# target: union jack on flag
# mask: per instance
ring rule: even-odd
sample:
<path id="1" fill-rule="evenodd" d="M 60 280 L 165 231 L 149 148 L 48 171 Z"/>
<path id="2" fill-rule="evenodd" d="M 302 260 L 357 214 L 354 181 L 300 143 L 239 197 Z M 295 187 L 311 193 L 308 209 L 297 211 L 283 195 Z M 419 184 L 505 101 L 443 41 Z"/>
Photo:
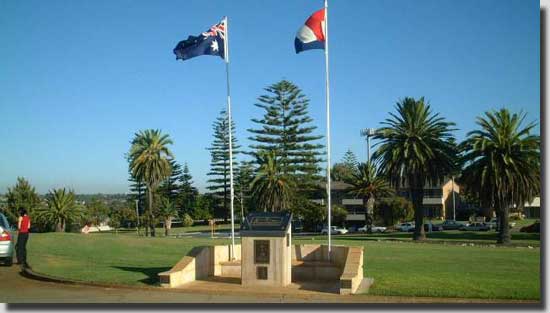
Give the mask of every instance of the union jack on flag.
<path id="1" fill-rule="evenodd" d="M 179 42 L 173 51 L 176 56 L 176 59 L 187 60 L 197 56 L 206 55 L 220 56 L 223 59 L 225 59 L 225 31 L 226 27 L 224 18 L 220 23 L 214 25 L 207 31 L 198 36 L 190 36 L 185 40 Z"/>
<path id="2" fill-rule="evenodd" d="M 202 33 L 203 36 L 207 37 L 214 36 L 218 36 L 224 40 L 225 40 L 225 20 L 213 26 L 206 32 Z"/>

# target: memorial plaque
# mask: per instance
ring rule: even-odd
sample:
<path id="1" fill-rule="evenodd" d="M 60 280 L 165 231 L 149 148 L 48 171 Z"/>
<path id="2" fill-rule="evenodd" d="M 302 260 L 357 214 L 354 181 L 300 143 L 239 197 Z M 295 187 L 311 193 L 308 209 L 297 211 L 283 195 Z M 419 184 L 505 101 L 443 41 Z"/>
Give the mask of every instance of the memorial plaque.
<path id="1" fill-rule="evenodd" d="M 257 279 L 260 280 L 267 280 L 268 278 L 268 268 L 264 266 L 261 266 L 257 267 Z"/>
<path id="2" fill-rule="evenodd" d="M 345 289 L 351 289 L 352 287 L 352 285 L 351 280 L 345 279 L 347 280 L 341 280 L 340 283 L 340 288 Z"/>
<path id="3" fill-rule="evenodd" d="M 254 243 L 254 256 L 255 264 L 269 264 L 270 256 L 270 244 L 269 240 L 255 240 Z"/>

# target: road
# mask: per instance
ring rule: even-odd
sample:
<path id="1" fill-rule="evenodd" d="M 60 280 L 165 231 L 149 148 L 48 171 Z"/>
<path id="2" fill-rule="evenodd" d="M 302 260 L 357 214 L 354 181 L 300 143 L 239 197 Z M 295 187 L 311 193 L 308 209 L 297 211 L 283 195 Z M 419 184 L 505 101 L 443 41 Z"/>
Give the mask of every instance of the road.
<path id="1" fill-rule="evenodd" d="M 22 303 L 387 303 L 488 303 L 509 303 L 537 305 L 537 302 L 529 301 L 486 300 L 472 299 L 437 298 L 403 297 L 393 297 L 364 295 L 344 296 L 321 293 L 298 293 L 294 292 L 269 294 L 269 293 L 253 293 L 248 294 L 234 290 L 225 291 L 221 290 L 208 290 L 202 289 L 188 290 L 182 289 L 170 290 L 153 287 L 139 288 L 110 288 L 84 285 L 47 282 L 26 278 L 21 274 L 18 266 L 7 267 L 3 265 L 0 269 L 0 302 L 13 304 Z"/>

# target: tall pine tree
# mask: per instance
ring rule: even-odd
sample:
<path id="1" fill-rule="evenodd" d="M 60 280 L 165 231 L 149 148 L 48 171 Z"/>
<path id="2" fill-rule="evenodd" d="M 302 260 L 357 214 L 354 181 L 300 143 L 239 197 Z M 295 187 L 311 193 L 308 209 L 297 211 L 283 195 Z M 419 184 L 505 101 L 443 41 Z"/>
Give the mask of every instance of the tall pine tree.
<path id="1" fill-rule="evenodd" d="M 170 162 L 172 169 L 171 175 L 167 179 L 163 181 L 159 188 L 159 193 L 168 199 L 172 204 L 176 204 L 176 202 L 180 188 L 180 180 L 182 173 L 182 169 L 180 164 L 178 164 L 176 160 L 172 159 L 171 158 Z"/>
<path id="2" fill-rule="evenodd" d="M 135 205 L 135 201 L 138 200 L 138 210 L 140 215 L 144 214 L 145 205 L 145 201 L 147 189 L 145 183 L 142 182 L 136 179 L 130 173 L 128 181 L 129 183 L 129 192 L 127 196 L 128 201 L 132 201 L 132 204 Z"/>
<path id="3" fill-rule="evenodd" d="M 313 134 L 317 127 L 312 125 L 313 120 L 308 113 L 309 101 L 299 88 L 291 82 L 283 80 L 266 88 L 267 94 L 259 97 L 259 103 L 254 104 L 265 111 L 262 119 L 251 119 L 260 127 L 247 130 L 254 135 L 248 138 L 255 143 L 250 146 L 255 157 L 259 156 L 262 151 L 274 151 L 281 162 L 282 172 L 294 178 L 300 189 L 308 189 L 316 185 L 320 169 L 319 164 L 323 146 L 318 142 L 323 136 Z"/>
<path id="4" fill-rule="evenodd" d="M 353 152 L 349 148 L 343 158 L 341 162 L 337 163 L 332 167 L 331 176 L 333 180 L 338 181 L 349 182 L 353 180 L 353 174 L 357 173 L 359 164 L 357 158 Z"/>
<path id="5" fill-rule="evenodd" d="M 139 225 L 145 226 L 146 217 L 145 214 L 146 200 L 147 188 L 145 183 L 135 178 L 129 169 L 129 180 L 128 178 L 129 186 L 129 192 L 127 196 L 127 200 L 131 204 L 133 209 L 135 210 L 136 200 L 137 202 L 138 210 L 139 216 L 138 214 L 139 219 L 138 221 Z M 148 227 L 145 228 L 147 236 L 149 231 Z"/>
<path id="6" fill-rule="evenodd" d="M 214 139 L 209 149 L 211 156 L 210 172 L 207 175 L 211 177 L 208 181 L 209 185 L 207 189 L 213 192 L 217 200 L 217 204 L 216 217 L 223 217 L 226 221 L 229 217 L 230 213 L 230 164 L 229 149 L 228 116 L 226 111 L 222 110 L 219 116 L 213 124 Z M 235 136 L 235 123 L 232 121 L 232 137 L 233 161 L 234 167 L 236 164 L 235 159 L 240 147 Z"/>
<path id="7" fill-rule="evenodd" d="M 192 214 L 192 210 L 198 195 L 198 190 L 192 185 L 194 184 L 192 175 L 190 173 L 187 163 L 185 163 L 181 174 L 179 179 L 181 183 L 177 202 L 180 215 L 181 216 L 186 213 L 188 214 Z"/>
<path id="8" fill-rule="evenodd" d="M 348 149 L 345 154 L 342 160 L 342 163 L 347 167 L 352 170 L 356 169 L 359 163 L 356 156 L 351 150 L 352 149 Z"/>
<path id="9" fill-rule="evenodd" d="M 235 208 L 236 212 L 240 210 L 241 214 L 236 214 L 241 216 L 241 221 L 250 210 L 251 184 L 254 178 L 255 170 L 251 162 L 242 161 L 238 167 L 236 172 L 235 187 L 236 205 L 239 205 Z"/>

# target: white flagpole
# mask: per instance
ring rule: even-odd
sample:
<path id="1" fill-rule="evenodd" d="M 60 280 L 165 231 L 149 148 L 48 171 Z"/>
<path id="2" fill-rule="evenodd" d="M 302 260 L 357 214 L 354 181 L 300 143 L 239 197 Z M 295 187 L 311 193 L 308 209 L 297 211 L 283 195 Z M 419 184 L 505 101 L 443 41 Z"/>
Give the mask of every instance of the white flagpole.
<path id="1" fill-rule="evenodd" d="M 224 30 L 225 34 L 224 43 L 224 49 L 226 68 L 227 94 L 227 107 L 228 121 L 229 143 L 230 174 L 230 199 L 231 221 L 231 240 L 230 259 L 233 260 L 235 259 L 235 240 L 234 217 L 234 197 L 233 162 L 232 132 L 232 124 L 231 101 L 230 91 L 229 68 L 229 44 L 228 17 L 224 17 Z"/>
<path id="2" fill-rule="evenodd" d="M 330 262 L 331 256 L 331 244 L 332 246 L 331 237 L 331 148 L 330 125 L 330 110 L 329 69 L 329 42 L 328 19 L 328 0 L 324 0 L 325 16 L 325 56 L 326 78 L 326 114 L 327 148 L 327 167 L 326 171 L 327 175 L 327 192 L 328 228 L 328 258 Z"/>

